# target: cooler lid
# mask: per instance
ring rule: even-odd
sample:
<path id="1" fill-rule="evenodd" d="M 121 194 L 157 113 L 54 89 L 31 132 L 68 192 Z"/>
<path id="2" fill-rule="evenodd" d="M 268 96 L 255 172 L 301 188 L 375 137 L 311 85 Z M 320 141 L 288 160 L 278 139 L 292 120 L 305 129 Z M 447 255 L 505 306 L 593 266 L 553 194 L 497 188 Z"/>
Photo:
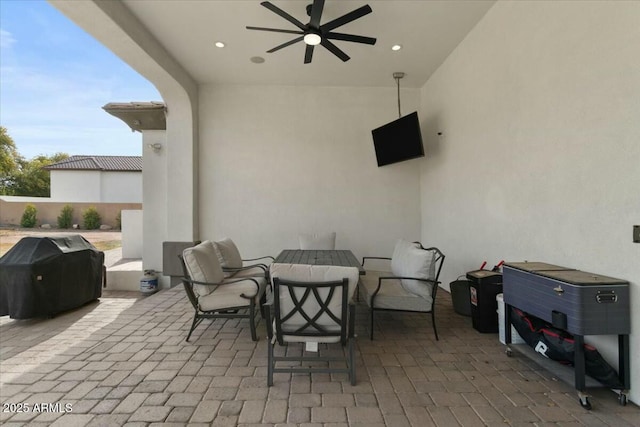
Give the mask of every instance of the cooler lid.
<path id="1" fill-rule="evenodd" d="M 574 270 L 569 268 L 568 268 L 546 263 L 542 262 L 508 262 L 503 265 L 521 270 L 530 272 L 547 271 L 551 271 Z"/>
<path id="2" fill-rule="evenodd" d="M 597 274 L 576 270 L 566 270 L 562 271 L 545 271 L 539 272 L 540 275 L 561 281 L 576 285 L 588 286 L 591 285 L 616 285 L 629 284 L 625 280 L 613 278 Z"/>
<path id="3" fill-rule="evenodd" d="M 472 277 L 480 279 L 492 276 L 499 276 L 503 275 L 499 272 L 495 272 L 488 270 L 477 270 L 475 271 L 471 271 L 466 273 L 467 277 L 471 276 Z"/>

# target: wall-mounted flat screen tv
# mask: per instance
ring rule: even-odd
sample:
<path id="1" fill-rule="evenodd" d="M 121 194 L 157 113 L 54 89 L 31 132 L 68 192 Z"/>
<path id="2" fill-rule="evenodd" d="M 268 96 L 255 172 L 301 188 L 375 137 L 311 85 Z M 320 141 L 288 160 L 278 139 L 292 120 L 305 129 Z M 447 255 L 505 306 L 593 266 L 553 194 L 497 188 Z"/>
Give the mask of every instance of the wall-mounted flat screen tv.
<path id="1" fill-rule="evenodd" d="M 424 151 L 419 122 L 417 112 L 414 112 L 373 130 L 372 133 L 378 166 L 382 166 L 424 156 Z"/>

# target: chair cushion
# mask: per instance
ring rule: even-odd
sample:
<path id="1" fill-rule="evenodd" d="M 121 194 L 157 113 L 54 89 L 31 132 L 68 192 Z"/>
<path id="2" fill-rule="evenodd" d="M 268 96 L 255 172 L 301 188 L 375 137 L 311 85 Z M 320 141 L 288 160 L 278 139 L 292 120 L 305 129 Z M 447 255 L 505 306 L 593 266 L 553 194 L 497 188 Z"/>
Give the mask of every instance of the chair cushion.
<path id="1" fill-rule="evenodd" d="M 213 243 L 220 265 L 224 268 L 239 268 L 243 266 L 243 262 L 239 251 L 237 247 L 233 241 L 227 237 L 223 239 Z"/>
<path id="2" fill-rule="evenodd" d="M 199 297 L 198 302 L 201 310 L 205 311 L 218 310 L 233 307 L 242 307 L 250 305 L 250 300 L 241 296 L 243 294 L 248 297 L 253 297 L 255 303 L 259 304 L 261 298 L 264 293 L 266 286 L 266 278 L 254 278 L 258 283 L 258 288 L 253 280 L 248 280 L 234 281 L 238 279 L 229 279 L 232 283 L 224 283 L 215 288 L 214 292 Z"/>
<path id="3" fill-rule="evenodd" d="M 270 271 L 272 279 L 276 277 L 285 280 L 304 282 L 318 282 L 337 281 L 348 278 L 348 292 L 349 300 L 351 302 L 358 283 L 359 271 L 357 267 L 347 267 L 320 265 L 282 264 L 277 263 L 271 265 Z M 341 337 L 297 337 L 284 335 L 285 341 L 308 342 L 339 342 Z M 342 302 L 342 294 L 336 291 L 328 305 L 331 311 L 340 318 Z M 283 313 L 289 312 L 293 306 L 293 301 L 288 292 L 281 292 L 280 297 L 280 305 Z M 317 323 L 331 330 L 340 331 L 339 327 L 326 313 L 318 319 Z M 306 323 L 302 316 L 295 314 L 286 323 L 286 327 L 294 329 Z M 304 304 L 304 311 L 308 314 L 317 313 L 319 306 L 312 296 Z M 328 289 L 319 291 L 321 296 L 326 296 Z"/>
<path id="4" fill-rule="evenodd" d="M 327 233 L 305 234 L 300 234 L 299 239 L 300 249 L 307 250 L 334 250 L 335 246 L 336 232 L 329 232 Z"/>
<path id="5" fill-rule="evenodd" d="M 426 312 L 430 312 L 433 300 L 431 296 L 427 298 L 422 297 L 418 297 L 414 294 L 407 291 L 402 285 L 399 280 L 383 280 L 382 285 L 374 301 L 376 308 Z M 359 287 L 361 296 L 367 305 L 371 307 L 371 296 L 376 289 L 378 284 L 378 278 L 381 276 L 392 276 L 390 272 L 377 271 L 367 270 L 366 275 L 360 277 L 360 283 Z"/>
<path id="6" fill-rule="evenodd" d="M 418 243 L 413 243 L 402 240 L 398 240 L 395 247 L 391 262 L 391 268 L 394 276 L 399 276 L 420 278 L 427 279 L 435 279 L 435 251 L 429 251 L 422 249 Z M 429 284 L 415 280 L 402 279 L 401 283 L 403 288 L 408 292 L 426 299 L 431 299 L 431 287 Z"/>
<path id="7" fill-rule="evenodd" d="M 218 283 L 223 280 L 224 275 L 211 241 L 205 241 L 193 247 L 183 250 L 183 258 L 189 275 L 192 280 L 211 283 Z M 195 293 L 200 296 L 210 294 L 216 288 L 213 286 L 194 284 L 193 288 Z"/>

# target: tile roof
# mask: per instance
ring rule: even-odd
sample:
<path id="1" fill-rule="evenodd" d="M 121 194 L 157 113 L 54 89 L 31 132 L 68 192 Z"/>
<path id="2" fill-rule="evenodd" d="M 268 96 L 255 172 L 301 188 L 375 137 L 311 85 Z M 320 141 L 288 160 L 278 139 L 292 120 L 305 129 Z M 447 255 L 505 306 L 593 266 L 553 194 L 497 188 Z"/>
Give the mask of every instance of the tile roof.
<path id="1" fill-rule="evenodd" d="M 142 171 L 142 156 L 96 156 L 74 155 L 64 160 L 45 167 L 46 170 L 87 170 L 110 171 Z"/>

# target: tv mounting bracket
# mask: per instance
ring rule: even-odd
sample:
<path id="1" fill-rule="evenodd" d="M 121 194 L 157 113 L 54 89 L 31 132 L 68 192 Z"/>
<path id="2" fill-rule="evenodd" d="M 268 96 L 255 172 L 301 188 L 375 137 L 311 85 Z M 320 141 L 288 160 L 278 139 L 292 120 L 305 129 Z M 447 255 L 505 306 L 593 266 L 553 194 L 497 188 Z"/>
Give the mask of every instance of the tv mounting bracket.
<path id="1" fill-rule="evenodd" d="M 397 88 L 398 108 L 399 119 L 401 116 L 400 95 L 400 79 L 401 79 L 405 76 L 405 72 L 394 72 L 392 77 L 396 80 Z"/>

